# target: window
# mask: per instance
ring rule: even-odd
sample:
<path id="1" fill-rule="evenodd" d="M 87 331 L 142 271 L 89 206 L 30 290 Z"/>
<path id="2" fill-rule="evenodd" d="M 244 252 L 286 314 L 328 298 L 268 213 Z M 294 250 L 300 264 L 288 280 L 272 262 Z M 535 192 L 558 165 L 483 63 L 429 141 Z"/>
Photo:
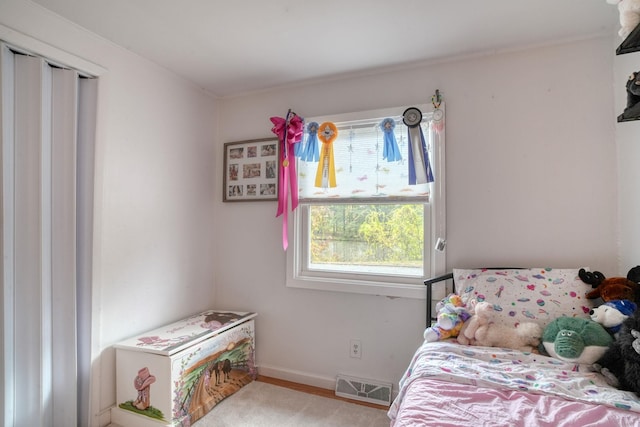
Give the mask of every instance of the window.
<path id="1" fill-rule="evenodd" d="M 424 298 L 423 278 L 442 271 L 444 267 L 444 250 L 434 250 L 437 241 L 444 242 L 445 236 L 444 207 L 444 128 L 439 132 L 434 131 L 433 106 L 420 104 L 417 108 L 422 114 L 421 128 L 435 182 L 409 185 L 410 167 L 408 128 L 403 122 L 404 107 L 306 119 L 303 147 L 309 142 L 309 126 L 331 122 L 336 126 L 338 135 L 332 144 L 334 163 L 335 187 L 331 187 L 327 178 L 328 168 L 323 161 L 306 161 L 298 159 L 299 206 L 294 213 L 289 235 L 293 237 L 287 256 L 287 286 L 294 287 L 404 297 Z M 380 124 L 389 118 L 395 126 L 393 133 L 402 160 L 387 161 L 391 156 L 385 149 L 385 134 Z M 322 142 L 318 140 L 320 159 L 323 155 Z"/>

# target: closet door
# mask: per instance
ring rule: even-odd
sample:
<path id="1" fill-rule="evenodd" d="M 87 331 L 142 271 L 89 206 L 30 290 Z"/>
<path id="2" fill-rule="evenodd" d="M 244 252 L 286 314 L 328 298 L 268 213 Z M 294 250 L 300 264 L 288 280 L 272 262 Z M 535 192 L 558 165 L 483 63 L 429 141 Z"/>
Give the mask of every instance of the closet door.
<path id="1" fill-rule="evenodd" d="M 80 77 L 76 71 L 52 66 L 42 58 L 15 52 L 3 44 L 1 57 L 2 107 L 2 248 L 3 253 L 2 332 L 3 419 L 6 426 L 77 426 L 80 419 L 88 420 L 87 410 L 78 406 L 80 390 L 88 394 L 88 364 L 85 359 L 90 356 L 88 329 L 79 329 L 78 304 L 90 304 L 90 292 L 79 292 L 79 286 L 90 286 L 86 281 L 86 264 L 91 261 L 84 256 L 80 265 L 78 246 L 86 247 L 86 229 L 79 233 L 78 223 L 87 224 L 86 194 L 78 190 L 78 157 L 79 135 L 93 138 L 87 131 L 79 132 L 79 118 L 93 120 L 79 113 L 80 100 L 88 101 L 80 93 Z M 78 280 L 79 271 L 84 278 L 82 284 Z"/>

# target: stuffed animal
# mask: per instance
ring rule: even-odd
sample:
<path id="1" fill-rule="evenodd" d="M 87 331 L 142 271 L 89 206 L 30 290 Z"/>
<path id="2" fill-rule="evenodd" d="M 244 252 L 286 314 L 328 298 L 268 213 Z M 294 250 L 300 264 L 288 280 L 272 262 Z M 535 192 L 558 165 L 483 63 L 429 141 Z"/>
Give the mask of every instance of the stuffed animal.
<path id="1" fill-rule="evenodd" d="M 493 305 L 485 301 L 475 304 L 473 316 L 466 322 L 459 334 L 457 339 L 459 343 L 466 345 L 471 345 L 508 348 L 530 352 L 540 343 L 540 339 L 542 335 L 542 329 L 538 324 L 531 322 L 524 322 L 520 324 L 515 328 L 491 322 L 495 310 Z"/>
<path id="2" fill-rule="evenodd" d="M 627 100 L 627 104 L 622 114 L 618 116 L 618 121 L 622 121 L 640 118 L 640 70 L 631 74 L 626 84 Z"/>
<path id="3" fill-rule="evenodd" d="M 457 340 L 460 344 L 467 345 L 475 345 L 475 335 L 478 328 L 489 323 L 493 314 L 493 307 L 490 303 L 485 301 L 477 302 L 476 300 L 472 300 L 470 304 L 470 312 L 472 315 L 463 325 L 458 334 Z"/>
<path id="4" fill-rule="evenodd" d="M 637 306 L 634 302 L 627 300 L 612 300 L 605 303 L 596 308 L 592 309 L 589 313 L 592 320 L 602 325 L 611 334 L 615 334 L 619 331 L 624 320 L 625 320 L 636 311 Z"/>
<path id="5" fill-rule="evenodd" d="M 637 266 L 630 269 L 627 274 L 627 278 L 635 283 L 640 285 L 640 266 Z"/>
<path id="6" fill-rule="evenodd" d="M 471 315 L 467 310 L 460 296 L 456 294 L 452 294 L 437 303 L 435 308 L 438 312 L 436 324 L 426 329 L 424 333 L 424 337 L 425 341 L 430 342 L 441 340 L 451 337 L 456 337 L 465 322 Z"/>
<path id="7" fill-rule="evenodd" d="M 494 347 L 509 348 L 526 352 L 532 352 L 540 343 L 543 332 L 542 328 L 536 323 L 532 322 L 522 322 L 514 328 L 495 323 L 490 323 L 487 325 L 479 327 L 476 333 L 476 345 Z"/>
<path id="8" fill-rule="evenodd" d="M 626 39 L 627 37 L 640 22 L 640 1 L 636 0 L 607 0 L 607 3 L 617 5 L 619 12 L 619 16 L 621 27 L 618 34 L 622 39 Z"/>
<path id="9" fill-rule="evenodd" d="M 595 299 L 600 298 L 605 302 L 615 300 L 622 300 L 626 299 L 634 302 L 638 302 L 640 294 L 640 285 L 629 277 L 637 278 L 637 266 L 629 271 L 626 278 L 621 277 L 607 278 L 599 271 L 589 272 L 584 269 L 579 269 L 579 277 L 585 283 L 592 285 L 594 289 L 586 294 L 586 299 Z"/>
<path id="10" fill-rule="evenodd" d="M 568 362 L 583 364 L 592 364 L 600 358 L 607 350 L 613 341 L 611 335 L 606 331 L 602 325 L 592 320 L 578 317 L 559 317 L 546 326 L 542 338 L 542 349 L 550 356 Z"/>
<path id="11" fill-rule="evenodd" d="M 616 339 L 600 359 L 595 362 L 594 367 L 604 375 L 607 380 L 612 386 L 617 387 L 623 390 L 632 391 L 640 396 L 640 311 L 637 310 L 634 314 L 625 320 Z"/>

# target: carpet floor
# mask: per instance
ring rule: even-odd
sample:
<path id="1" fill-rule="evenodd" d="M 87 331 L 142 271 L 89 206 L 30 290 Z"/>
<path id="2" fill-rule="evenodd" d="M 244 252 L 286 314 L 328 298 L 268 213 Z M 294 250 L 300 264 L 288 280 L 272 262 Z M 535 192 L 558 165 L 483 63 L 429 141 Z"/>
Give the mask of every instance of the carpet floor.
<path id="1" fill-rule="evenodd" d="M 356 404 L 297 391 L 263 382 L 254 381 L 219 403 L 206 415 L 194 423 L 193 427 L 389 427 L 389 419 L 386 414 L 386 410 L 368 407 Z"/>

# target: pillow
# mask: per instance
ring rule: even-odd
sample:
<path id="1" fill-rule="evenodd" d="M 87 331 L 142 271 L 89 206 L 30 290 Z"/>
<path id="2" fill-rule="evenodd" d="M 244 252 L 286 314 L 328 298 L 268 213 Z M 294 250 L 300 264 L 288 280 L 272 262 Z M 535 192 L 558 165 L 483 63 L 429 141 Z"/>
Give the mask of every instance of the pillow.
<path id="1" fill-rule="evenodd" d="M 456 291 L 467 306 L 473 300 L 491 302 L 495 309 L 494 322 L 514 327 L 521 322 L 536 322 L 544 329 L 550 322 L 561 316 L 590 318 L 589 313 L 594 304 L 585 297 L 586 293 L 592 290 L 592 286 L 585 283 L 579 278 L 577 269 L 528 268 L 530 269 L 457 269 L 453 269 Z"/>

